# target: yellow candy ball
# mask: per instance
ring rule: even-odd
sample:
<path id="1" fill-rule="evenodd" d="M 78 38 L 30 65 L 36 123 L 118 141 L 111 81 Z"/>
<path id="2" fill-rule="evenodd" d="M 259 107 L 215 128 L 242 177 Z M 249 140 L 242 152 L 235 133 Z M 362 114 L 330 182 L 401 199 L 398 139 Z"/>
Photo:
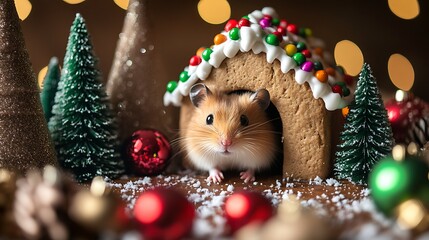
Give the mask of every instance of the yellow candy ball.
<path id="1" fill-rule="evenodd" d="M 285 46 L 285 50 L 287 55 L 292 57 L 296 52 L 297 54 L 297 49 L 295 45 L 291 44 L 288 44 Z"/>

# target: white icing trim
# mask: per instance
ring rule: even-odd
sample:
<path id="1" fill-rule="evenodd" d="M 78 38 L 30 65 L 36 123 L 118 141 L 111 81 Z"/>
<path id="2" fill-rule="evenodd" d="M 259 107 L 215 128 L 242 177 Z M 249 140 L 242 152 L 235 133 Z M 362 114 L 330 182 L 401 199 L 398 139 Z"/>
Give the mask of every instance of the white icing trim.
<path id="1" fill-rule="evenodd" d="M 298 84 L 308 83 L 315 99 L 322 98 L 325 104 L 326 110 L 334 110 L 343 108 L 347 105 L 347 101 L 338 94 L 333 93 L 329 84 L 320 82 L 311 72 L 307 72 L 302 70 L 291 57 L 287 55 L 283 48 L 291 40 L 296 41 L 308 42 L 296 35 L 289 33 L 284 38 L 281 46 L 274 46 L 266 43 L 264 31 L 271 33 L 275 30 L 271 28 L 262 29 L 258 21 L 266 14 L 276 17 L 277 15 L 273 8 L 265 8 L 261 11 L 257 10 L 249 14 L 250 27 L 242 27 L 240 30 L 240 40 L 231 40 L 228 36 L 228 32 L 222 32 L 223 35 L 227 36 L 227 40 L 219 45 L 215 45 L 212 49 L 213 51 L 208 62 L 204 60 L 197 66 L 188 66 L 187 70 L 190 77 L 186 82 L 179 81 L 177 87 L 172 93 L 166 92 L 164 96 L 164 105 L 172 104 L 176 106 L 180 106 L 183 96 L 188 96 L 190 87 L 196 83 L 199 79 L 204 80 L 209 76 L 213 67 L 218 68 L 224 59 L 236 56 L 239 51 L 243 52 L 247 52 L 251 50 L 254 54 L 258 54 L 262 52 L 266 53 L 267 63 L 273 63 L 275 59 L 279 60 L 281 71 L 286 74 L 292 69 L 295 70 L 295 79 Z M 338 76 L 333 77 L 329 75 L 328 82 L 332 84 Z M 314 56 L 309 60 L 320 60 L 319 56 Z M 318 45 L 321 44 L 320 41 L 310 40 Z"/>

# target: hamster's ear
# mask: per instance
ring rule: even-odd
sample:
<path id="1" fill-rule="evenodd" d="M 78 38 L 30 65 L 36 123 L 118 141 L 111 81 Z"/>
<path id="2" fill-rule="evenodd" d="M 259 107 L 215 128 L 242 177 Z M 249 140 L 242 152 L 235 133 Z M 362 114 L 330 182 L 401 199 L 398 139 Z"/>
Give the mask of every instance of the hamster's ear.
<path id="1" fill-rule="evenodd" d="M 265 89 L 260 89 L 255 92 L 256 93 L 251 94 L 250 98 L 252 102 L 257 102 L 262 109 L 265 110 L 267 109 L 270 104 L 270 96 L 269 92 Z"/>
<path id="2" fill-rule="evenodd" d="M 195 107 L 199 107 L 199 106 L 204 99 L 207 98 L 208 95 L 211 95 L 211 92 L 205 84 L 199 83 L 194 85 L 193 85 L 190 90 L 189 96 L 192 103 Z"/>

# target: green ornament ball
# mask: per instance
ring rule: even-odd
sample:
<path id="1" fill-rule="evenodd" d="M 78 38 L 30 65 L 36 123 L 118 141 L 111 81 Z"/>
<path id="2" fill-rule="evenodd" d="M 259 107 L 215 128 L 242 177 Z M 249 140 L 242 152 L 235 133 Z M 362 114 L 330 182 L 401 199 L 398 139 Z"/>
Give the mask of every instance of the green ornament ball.
<path id="1" fill-rule="evenodd" d="M 427 165 L 422 161 L 413 157 L 409 157 L 401 161 L 396 161 L 391 157 L 387 157 L 375 165 L 369 177 L 369 185 L 374 202 L 379 209 L 384 213 L 389 216 L 393 214 L 395 208 L 402 202 L 413 197 L 418 197 L 421 193 L 422 189 L 428 186 L 428 174 L 429 170 Z"/>
<path id="2" fill-rule="evenodd" d="M 268 34 L 265 39 L 267 43 L 271 45 L 278 46 L 280 42 L 278 38 L 275 34 Z"/>

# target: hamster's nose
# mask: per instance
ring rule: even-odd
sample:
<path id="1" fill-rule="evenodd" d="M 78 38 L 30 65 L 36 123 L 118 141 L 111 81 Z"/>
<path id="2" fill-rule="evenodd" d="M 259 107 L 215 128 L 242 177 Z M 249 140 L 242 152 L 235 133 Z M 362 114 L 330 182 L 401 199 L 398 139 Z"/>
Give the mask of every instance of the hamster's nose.
<path id="1" fill-rule="evenodd" d="M 221 142 L 222 145 L 226 147 L 228 147 L 232 145 L 232 140 L 230 139 L 222 139 Z"/>

